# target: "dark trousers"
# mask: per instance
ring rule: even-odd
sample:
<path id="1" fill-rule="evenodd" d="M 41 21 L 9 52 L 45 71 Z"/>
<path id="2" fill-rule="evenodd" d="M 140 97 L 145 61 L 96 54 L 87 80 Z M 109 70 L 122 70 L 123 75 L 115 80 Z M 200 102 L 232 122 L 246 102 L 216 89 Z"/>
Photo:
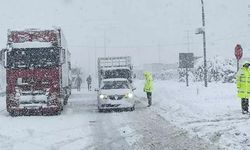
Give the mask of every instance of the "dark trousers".
<path id="1" fill-rule="evenodd" d="M 91 89 L 91 85 L 92 84 L 88 83 L 88 88 L 89 92 Z"/>
<path id="2" fill-rule="evenodd" d="M 152 92 L 147 92 L 148 105 L 151 106 L 152 102 Z"/>
<path id="3" fill-rule="evenodd" d="M 243 98 L 242 97 L 241 102 L 242 111 L 244 111 L 248 112 L 249 102 L 249 100 L 245 98 Z"/>
<path id="4" fill-rule="evenodd" d="M 81 89 L 81 85 L 78 84 L 77 87 L 77 91 L 80 91 Z"/>

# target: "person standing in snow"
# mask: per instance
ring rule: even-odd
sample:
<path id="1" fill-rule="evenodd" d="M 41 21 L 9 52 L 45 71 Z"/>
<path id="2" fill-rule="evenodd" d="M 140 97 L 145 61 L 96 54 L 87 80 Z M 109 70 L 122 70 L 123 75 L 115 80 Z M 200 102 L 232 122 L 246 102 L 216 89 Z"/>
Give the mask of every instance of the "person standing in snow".
<path id="1" fill-rule="evenodd" d="M 146 91 L 148 102 L 148 106 L 149 108 L 152 104 L 152 99 L 153 85 L 153 81 L 152 74 L 149 72 L 144 72 L 145 79 L 146 79 L 144 87 L 143 91 L 144 90 L 145 93 Z"/>
<path id="2" fill-rule="evenodd" d="M 82 81 L 81 77 L 78 75 L 77 74 L 76 83 L 77 87 L 77 91 L 80 91 L 81 87 Z"/>
<path id="3" fill-rule="evenodd" d="M 247 62 L 244 62 L 243 66 L 237 74 L 237 81 L 236 81 L 238 92 L 238 97 L 242 98 L 241 99 L 241 103 L 242 113 L 244 114 L 248 113 L 249 102 L 250 90 L 250 70 L 249 65 L 250 67 L 250 63 L 249 61 L 245 61 Z"/>
<path id="4" fill-rule="evenodd" d="M 92 79 L 90 75 L 89 75 L 86 80 L 88 85 L 88 90 L 91 91 L 91 85 Z"/>

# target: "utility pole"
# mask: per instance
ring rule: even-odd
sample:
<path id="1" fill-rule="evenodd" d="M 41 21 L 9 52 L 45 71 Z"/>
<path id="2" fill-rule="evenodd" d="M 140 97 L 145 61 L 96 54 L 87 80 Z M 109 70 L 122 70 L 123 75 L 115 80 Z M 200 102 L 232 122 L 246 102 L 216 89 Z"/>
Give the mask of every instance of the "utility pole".
<path id="1" fill-rule="evenodd" d="M 187 48 L 188 52 L 190 52 L 190 39 L 189 30 L 187 30 L 187 46 L 188 50 Z"/>
<path id="2" fill-rule="evenodd" d="M 95 69 L 95 75 L 97 78 L 97 51 L 96 42 L 96 38 L 94 41 L 94 61 L 95 67 L 94 65 Z"/>
<path id="3" fill-rule="evenodd" d="M 106 31 L 104 29 L 104 57 L 107 57 L 107 53 L 106 42 Z"/>
<path id="4" fill-rule="evenodd" d="M 203 33 L 202 31 L 203 35 L 203 43 L 204 57 L 204 77 L 205 87 L 207 87 L 207 64 L 206 60 L 207 62 L 206 57 L 206 40 L 205 25 L 205 15 L 204 8 L 204 4 L 203 0 L 201 0 L 202 8 L 202 21 Z"/>
<path id="5" fill-rule="evenodd" d="M 90 70 L 90 49 L 88 49 L 88 73 L 89 75 L 91 71 Z"/>

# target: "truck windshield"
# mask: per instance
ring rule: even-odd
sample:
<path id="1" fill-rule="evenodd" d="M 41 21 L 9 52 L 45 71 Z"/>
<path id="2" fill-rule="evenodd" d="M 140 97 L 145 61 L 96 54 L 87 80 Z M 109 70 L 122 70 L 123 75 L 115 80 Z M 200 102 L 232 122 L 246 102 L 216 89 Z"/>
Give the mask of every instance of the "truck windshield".
<path id="1" fill-rule="evenodd" d="M 129 89 L 129 87 L 128 82 L 124 81 L 107 81 L 103 82 L 103 85 L 101 89 Z"/>
<path id="2" fill-rule="evenodd" d="M 55 66 L 58 66 L 60 61 L 59 53 L 59 49 L 55 48 L 21 48 L 19 49 L 13 49 L 7 53 L 7 67 L 10 68 L 28 68 L 32 67 L 37 68 L 43 68 Z"/>
<path id="3" fill-rule="evenodd" d="M 105 70 L 104 75 L 104 79 L 115 78 L 124 78 L 129 79 L 130 77 L 131 71 L 128 69 L 116 69 L 112 70 Z"/>

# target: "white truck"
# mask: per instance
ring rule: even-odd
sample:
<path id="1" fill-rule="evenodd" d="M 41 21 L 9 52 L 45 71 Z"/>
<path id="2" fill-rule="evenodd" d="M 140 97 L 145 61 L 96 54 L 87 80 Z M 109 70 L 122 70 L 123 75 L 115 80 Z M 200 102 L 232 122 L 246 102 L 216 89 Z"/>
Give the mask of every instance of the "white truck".
<path id="1" fill-rule="evenodd" d="M 135 106 L 135 100 L 133 91 L 136 89 L 132 86 L 132 79 L 133 73 L 132 69 L 133 69 L 131 61 L 131 57 L 127 56 L 125 57 L 108 57 L 98 58 L 98 76 L 99 88 L 95 91 L 97 91 L 98 107 L 99 111 L 101 111 L 109 109 L 125 109 L 134 110 Z"/>

